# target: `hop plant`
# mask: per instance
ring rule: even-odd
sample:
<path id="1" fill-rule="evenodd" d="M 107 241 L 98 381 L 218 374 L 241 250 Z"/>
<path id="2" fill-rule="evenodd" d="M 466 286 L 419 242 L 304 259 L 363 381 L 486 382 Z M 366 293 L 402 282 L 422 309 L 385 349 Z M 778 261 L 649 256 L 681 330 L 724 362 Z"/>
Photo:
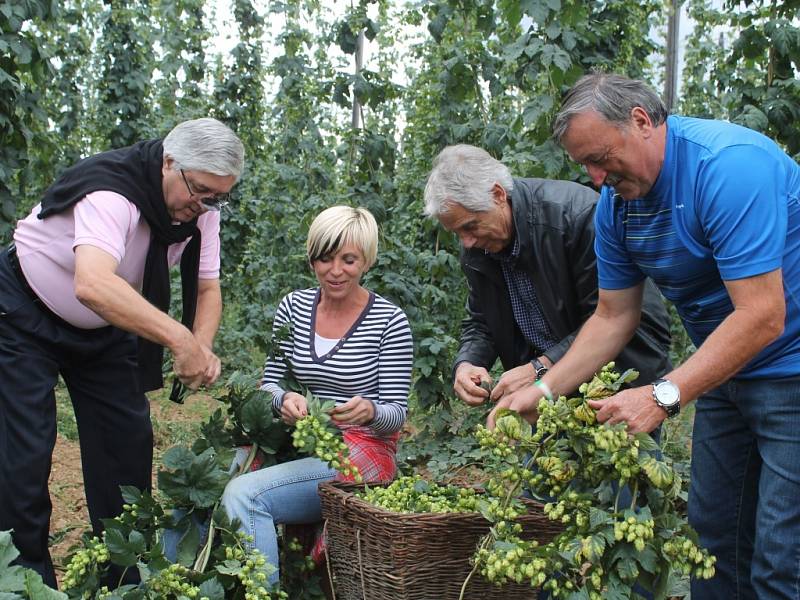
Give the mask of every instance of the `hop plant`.
<path id="1" fill-rule="evenodd" d="M 170 564 L 168 567 L 158 572 L 152 576 L 144 583 L 144 587 L 153 592 L 160 598 L 176 598 L 185 597 L 194 599 L 199 597 L 200 589 L 190 581 L 191 570 L 179 564 Z"/>
<path id="2" fill-rule="evenodd" d="M 371 504 L 393 512 L 404 513 L 464 513 L 477 512 L 479 508 L 480 498 L 476 490 L 469 488 L 431 483 L 426 481 L 419 476 L 405 476 L 397 479 L 387 486 L 383 487 L 370 487 L 356 494 Z"/>
<path id="3" fill-rule="evenodd" d="M 610 397 L 639 375 L 633 370 L 618 375 L 611 362 L 580 388 L 580 396 L 540 400 L 535 432 L 526 429 L 518 415 L 503 410 L 497 412 L 497 428 L 491 431 L 479 426 L 474 434 L 485 455 L 484 464 L 492 474 L 485 485 L 489 496 L 506 499 L 494 510 L 481 512 L 495 523 L 474 554 L 474 570 L 495 584 L 526 583 L 546 590 L 552 599 L 581 597 L 597 600 L 607 597 L 613 586 L 616 595 L 638 583 L 646 586 L 665 585 L 670 571 L 698 578 L 712 578 L 716 559 L 695 543 L 696 535 L 675 509 L 674 501 L 681 487 L 678 475 L 658 456 L 656 443 L 646 434 L 629 435 L 624 424 L 599 424 L 587 400 Z M 546 545 L 520 538 L 520 528 L 504 510 L 524 485 L 540 498 L 549 498 L 543 509 L 548 518 L 561 524 L 563 531 Z M 621 492 L 626 486 L 630 491 L 630 505 L 620 505 Z M 630 557 L 623 562 L 618 561 L 620 556 Z"/>
<path id="4" fill-rule="evenodd" d="M 329 426 L 330 420 L 328 413 L 333 407 L 334 402 L 321 403 L 308 392 L 306 399 L 309 412 L 307 416 L 297 421 L 292 436 L 293 445 L 302 452 L 319 458 L 346 477 L 350 477 L 359 484 L 363 481 L 358 469 L 351 461 L 349 457 L 349 448 L 344 442 L 338 430 Z"/>
<path id="5" fill-rule="evenodd" d="M 85 542 L 85 547 L 77 551 L 71 558 L 67 566 L 62 582 L 62 586 L 64 590 L 68 590 L 79 587 L 91 577 L 97 575 L 99 568 L 109 562 L 110 554 L 106 545 L 97 537 L 93 537 Z"/>

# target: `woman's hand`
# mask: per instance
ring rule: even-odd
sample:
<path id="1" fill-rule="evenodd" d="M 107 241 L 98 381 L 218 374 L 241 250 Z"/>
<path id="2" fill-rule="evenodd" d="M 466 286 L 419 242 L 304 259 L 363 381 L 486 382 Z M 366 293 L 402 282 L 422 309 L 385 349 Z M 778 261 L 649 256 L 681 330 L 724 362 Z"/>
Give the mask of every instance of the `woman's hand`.
<path id="1" fill-rule="evenodd" d="M 331 416 L 335 423 L 340 425 L 345 424 L 360 425 L 364 425 L 372 421 L 375 416 L 375 407 L 371 400 L 359 396 L 355 396 L 344 404 L 338 405 L 330 412 Z"/>
<path id="2" fill-rule="evenodd" d="M 294 425 L 294 423 L 308 415 L 308 409 L 305 397 L 295 392 L 286 392 L 283 398 L 281 409 L 281 416 L 283 421 L 288 425 Z"/>

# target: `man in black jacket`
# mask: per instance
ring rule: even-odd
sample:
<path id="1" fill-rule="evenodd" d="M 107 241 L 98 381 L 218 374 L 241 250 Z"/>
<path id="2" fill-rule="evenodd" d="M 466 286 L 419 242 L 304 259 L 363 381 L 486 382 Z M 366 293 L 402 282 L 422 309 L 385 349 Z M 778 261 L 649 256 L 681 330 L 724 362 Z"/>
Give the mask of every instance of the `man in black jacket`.
<path id="1" fill-rule="evenodd" d="M 462 245 L 461 262 L 469 287 L 468 316 L 462 323 L 461 342 L 454 368 L 454 391 L 465 403 L 475 406 L 490 398 L 495 401 L 537 380 L 566 353 L 582 324 L 595 311 L 598 295 L 594 248 L 594 212 L 598 194 L 585 186 L 563 181 L 512 178 L 508 168 L 477 146 L 458 145 L 445 148 L 436 158 L 425 189 L 425 212 L 459 236 Z M 616 361 L 618 369 L 637 368 L 641 381 L 652 381 L 672 368 L 667 357 L 670 341 L 668 316 L 658 291 L 649 281 L 644 293 L 642 318 L 636 333 Z M 479 383 L 491 380 L 489 372 L 498 356 L 505 370 L 490 394 Z"/>

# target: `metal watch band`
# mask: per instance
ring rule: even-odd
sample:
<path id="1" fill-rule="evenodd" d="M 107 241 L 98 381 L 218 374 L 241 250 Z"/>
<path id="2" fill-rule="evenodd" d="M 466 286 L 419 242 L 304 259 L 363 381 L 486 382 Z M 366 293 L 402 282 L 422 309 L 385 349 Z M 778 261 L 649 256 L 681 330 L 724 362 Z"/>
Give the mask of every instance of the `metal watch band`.
<path id="1" fill-rule="evenodd" d="M 662 408 L 666 411 L 668 418 L 674 417 L 679 413 L 681 408 L 680 397 L 680 391 L 674 383 L 664 378 L 658 378 L 653 383 L 653 391 L 652 393 L 654 400 L 658 406 Z M 677 401 L 672 404 L 666 404 L 659 400 L 656 390 L 657 386 L 662 383 L 666 383 L 676 388 L 678 396 Z"/>

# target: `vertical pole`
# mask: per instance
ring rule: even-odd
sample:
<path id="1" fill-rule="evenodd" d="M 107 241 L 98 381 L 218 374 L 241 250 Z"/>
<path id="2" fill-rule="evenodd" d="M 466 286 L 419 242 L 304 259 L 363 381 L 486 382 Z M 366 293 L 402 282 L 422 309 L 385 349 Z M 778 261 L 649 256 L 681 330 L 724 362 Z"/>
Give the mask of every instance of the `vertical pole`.
<path id="1" fill-rule="evenodd" d="M 667 29 L 667 49 L 664 100 L 668 111 L 671 111 L 677 99 L 678 61 L 678 48 L 680 36 L 680 17 L 681 7 L 683 0 L 670 0 L 671 6 Z"/>
<path id="2" fill-rule="evenodd" d="M 363 50 L 365 35 L 362 29 L 358 35 L 355 56 L 355 74 L 358 75 L 362 68 L 363 54 Z M 361 106 L 354 93 L 353 99 L 352 116 L 352 127 L 354 131 L 359 128 L 360 120 Z"/>

